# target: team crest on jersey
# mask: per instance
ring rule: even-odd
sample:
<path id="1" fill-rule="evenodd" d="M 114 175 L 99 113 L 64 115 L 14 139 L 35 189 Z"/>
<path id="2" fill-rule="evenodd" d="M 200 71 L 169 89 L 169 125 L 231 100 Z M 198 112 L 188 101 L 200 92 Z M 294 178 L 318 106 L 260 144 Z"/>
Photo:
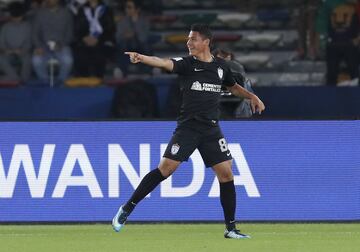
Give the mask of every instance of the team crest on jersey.
<path id="1" fill-rule="evenodd" d="M 222 79 L 223 77 L 223 69 L 221 67 L 217 67 L 219 68 L 217 69 L 219 78 Z"/>
<path id="2" fill-rule="evenodd" d="M 171 153 L 172 155 L 176 155 L 178 152 L 180 148 L 180 145 L 176 143 L 177 144 L 173 144 L 171 148 Z"/>

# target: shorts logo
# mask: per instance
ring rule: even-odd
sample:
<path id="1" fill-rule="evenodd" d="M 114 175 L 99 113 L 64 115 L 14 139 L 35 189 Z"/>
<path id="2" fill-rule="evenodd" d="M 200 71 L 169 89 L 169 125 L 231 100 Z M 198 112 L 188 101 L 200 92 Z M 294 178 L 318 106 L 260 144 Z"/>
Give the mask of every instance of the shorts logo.
<path id="1" fill-rule="evenodd" d="M 173 144 L 171 148 L 171 153 L 172 155 L 176 155 L 178 152 L 180 148 L 179 144 L 175 143 L 177 144 Z"/>
<path id="2" fill-rule="evenodd" d="M 218 70 L 217 68 L 219 78 L 222 79 L 223 77 L 223 69 L 219 67 Z"/>

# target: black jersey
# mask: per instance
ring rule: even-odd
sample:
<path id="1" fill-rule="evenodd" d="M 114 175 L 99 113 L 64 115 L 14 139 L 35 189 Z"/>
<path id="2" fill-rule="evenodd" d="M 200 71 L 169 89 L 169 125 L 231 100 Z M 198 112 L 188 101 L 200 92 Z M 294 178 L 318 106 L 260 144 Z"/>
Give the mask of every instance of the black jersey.
<path id="1" fill-rule="evenodd" d="M 173 58 L 174 65 L 173 72 L 179 74 L 180 87 L 182 98 L 182 102 L 178 119 L 179 124 L 191 119 L 193 119 L 206 122 L 212 125 L 216 125 L 219 118 L 220 111 L 219 110 L 221 91 L 222 86 L 232 87 L 236 83 L 228 66 L 225 60 L 215 57 L 212 62 L 203 62 L 198 60 L 192 56 L 187 57 L 177 58 Z"/>

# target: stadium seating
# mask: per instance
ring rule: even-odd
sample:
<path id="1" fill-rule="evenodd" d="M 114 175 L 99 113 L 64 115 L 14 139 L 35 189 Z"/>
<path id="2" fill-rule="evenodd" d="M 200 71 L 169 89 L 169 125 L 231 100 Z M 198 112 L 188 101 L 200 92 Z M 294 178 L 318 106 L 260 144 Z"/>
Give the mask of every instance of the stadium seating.
<path id="1" fill-rule="evenodd" d="M 258 70 L 261 68 L 265 68 L 266 66 L 270 61 L 270 55 L 266 54 L 262 53 L 264 54 L 255 54 L 243 55 L 236 58 L 237 60 L 249 70 L 254 71 Z"/>
<path id="2" fill-rule="evenodd" d="M 243 26 L 253 18 L 253 15 L 250 13 L 230 13 L 232 12 L 228 13 L 219 14 L 217 18 L 219 20 L 226 26 L 233 29 L 240 28 Z"/>
<path id="3" fill-rule="evenodd" d="M 186 55 L 186 44 L 189 26 L 193 23 L 200 22 L 210 24 L 213 30 L 215 47 L 225 47 L 234 51 L 237 60 L 244 64 L 246 70 L 256 82 L 255 85 L 265 86 L 304 85 L 323 85 L 325 67 L 324 62 L 306 61 L 295 61 L 298 34 L 296 28 L 296 17 L 295 13 L 300 1 L 287 2 L 282 0 L 258 1 L 252 1 L 257 4 L 255 9 L 247 8 L 248 3 L 236 4 L 236 1 L 225 0 L 221 1 L 170 0 L 163 2 L 163 9 L 162 14 L 151 17 L 151 25 L 154 36 L 152 40 L 153 50 L 156 55 L 168 57 Z"/>
<path id="4" fill-rule="evenodd" d="M 148 41 L 154 55 L 169 57 L 187 55 L 186 44 L 189 26 L 193 23 L 201 22 L 210 24 L 214 33 L 214 40 L 215 46 L 225 47 L 233 50 L 237 59 L 243 64 L 250 77 L 255 81 L 255 86 L 313 85 L 318 86 L 324 84 L 324 74 L 326 67 L 323 61 L 295 60 L 298 35 L 295 24 L 297 19 L 295 13 L 301 0 L 288 1 L 282 0 L 256 1 L 239 3 L 233 0 L 218 1 L 214 0 L 178 0 L 156 1 L 161 8 L 152 14 L 150 9 L 156 2 L 149 0 L 144 0 L 145 13 L 149 15 L 151 27 L 151 34 Z M 120 82 L 112 78 L 113 68 L 104 79 L 109 86 Z M 109 0 L 108 3 L 115 8 L 119 8 L 119 1 Z M 17 86 L 16 84 L 0 83 L 0 87 L 5 86 Z M 256 8 L 249 7 L 252 3 Z M 162 78 L 162 74 L 156 77 Z"/>

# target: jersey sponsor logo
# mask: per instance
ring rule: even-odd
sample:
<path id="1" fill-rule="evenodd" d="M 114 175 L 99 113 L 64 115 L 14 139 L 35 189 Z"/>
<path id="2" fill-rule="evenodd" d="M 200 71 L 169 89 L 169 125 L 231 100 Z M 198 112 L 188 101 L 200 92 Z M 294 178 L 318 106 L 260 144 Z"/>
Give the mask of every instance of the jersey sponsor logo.
<path id="1" fill-rule="evenodd" d="M 171 58 L 176 61 L 180 61 L 184 59 L 181 57 L 174 57 L 176 58 Z"/>
<path id="2" fill-rule="evenodd" d="M 198 81 L 197 81 L 193 83 L 191 87 L 191 90 L 201 91 L 212 92 L 221 92 L 221 85 L 214 84 L 208 83 L 201 83 Z"/>
<path id="3" fill-rule="evenodd" d="M 202 84 L 198 81 L 197 81 L 193 83 L 191 89 L 194 90 L 199 91 L 203 91 L 202 86 Z"/>
<path id="4" fill-rule="evenodd" d="M 175 143 L 177 144 L 173 144 L 171 148 L 171 153 L 172 155 L 176 155 L 178 152 L 180 148 L 179 144 Z"/>
<path id="5" fill-rule="evenodd" d="M 223 77 L 223 70 L 220 66 L 217 70 L 219 78 L 222 79 Z"/>
<path id="6" fill-rule="evenodd" d="M 204 71 L 204 69 L 195 68 L 194 71 L 197 72 Z"/>

